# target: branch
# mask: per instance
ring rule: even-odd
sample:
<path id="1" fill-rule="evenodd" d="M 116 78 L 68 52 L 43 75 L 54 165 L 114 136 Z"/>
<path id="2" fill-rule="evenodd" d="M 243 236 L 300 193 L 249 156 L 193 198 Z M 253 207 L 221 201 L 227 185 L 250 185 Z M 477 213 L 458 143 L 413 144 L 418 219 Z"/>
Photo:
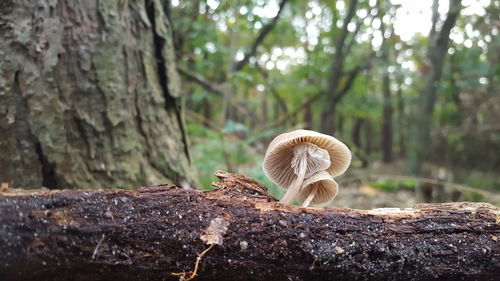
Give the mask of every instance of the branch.
<path id="1" fill-rule="evenodd" d="M 46 191 L 11 190 L 0 194 L 0 280 L 188 280 L 197 277 L 201 280 L 464 280 L 495 280 L 500 269 L 498 237 L 500 233 L 500 208 L 484 203 L 423 204 L 407 209 L 390 209 L 360 210 L 337 208 L 302 208 L 280 204 L 266 192 L 266 188 L 252 179 L 219 171 L 215 174 L 222 180 L 214 185 L 217 189 L 209 191 L 184 190 L 173 186 L 161 185 L 143 188 L 138 191 L 115 190 L 87 191 L 80 190 Z"/>
<path id="2" fill-rule="evenodd" d="M 263 27 L 260 33 L 257 37 L 252 44 L 250 49 L 249 51 L 245 53 L 244 58 L 240 61 L 237 62 L 235 66 L 235 71 L 238 71 L 242 69 L 248 62 L 251 57 L 255 56 L 257 49 L 257 48 L 263 41 L 268 34 L 274 27 L 277 23 L 283 10 L 283 9 L 288 1 L 289 0 L 282 0 L 280 3 L 278 12 L 276 16 L 267 24 Z"/>
<path id="3" fill-rule="evenodd" d="M 225 90 L 223 89 L 219 86 L 207 80 L 200 75 L 191 72 L 183 68 L 179 67 L 177 67 L 178 72 L 188 79 L 199 84 L 200 85 L 208 91 L 218 94 L 221 96 L 225 96 L 226 94 Z"/>
<path id="4" fill-rule="evenodd" d="M 269 82 L 269 73 L 266 71 L 257 63 L 256 68 L 262 76 L 265 83 L 270 92 L 274 97 L 281 108 L 285 114 L 288 112 L 288 108 L 286 102 L 279 94 L 276 90 L 274 86 Z"/>
<path id="5" fill-rule="evenodd" d="M 352 70 L 347 73 L 343 73 L 342 75 L 348 75 L 347 79 L 342 88 L 338 93 L 331 101 L 333 104 L 337 104 L 345 96 L 352 86 L 358 74 L 363 70 L 369 67 L 371 62 L 370 59 L 371 55 L 365 60 L 365 63 L 356 67 Z M 268 129 L 283 125 L 285 123 L 292 117 L 296 116 L 300 112 L 304 110 L 311 104 L 317 100 L 327 92 L 321 91 L 314 95 L 309 98 L 294 110 L 286 114 L 280 119 L 274 123 L 265 128 Z"/>
<path id="6" fill-rule="evenodd" d="M 439 17 L 439 0 L 433 0 L 432 11 L 431 24 L 431 28 L 429 32 L 429 37 L 433 39 L 436 33 L 436 27 Z M 451 0 L 453 1 L 455 0 Z"/>
<path id="7" fill-rule="evenodd" d="M 177 67 L 177 70 L 188 79 L 199 84 L 208 91 L 215 93 L 223 97 L 227 97 L 231 96 L 229 92 L 217 85 L 207 80 L 201 76 L 197 74 L 190 72 L 182 67 Z M 244 104 L 238 103 L 233 104 L 240 110 L 244 112 L 256 120 L 259 120 L 259 117 L 255 113 L 255 112 L 250 109 Z"/>
<path id="8" fill-rule="evenodd" d="M 300 112 L 304 110 L 311 104 L 317 100 L 323 95 L 326 93 L 323 91 L 321 91 L 312 96 L 294 110 L 290 112 L 289 112 L 280 118 L 279 120 L 272 124 L 266 127 L 265 129 L 269 129 L 281 126 L 295 116 Z"/>
<path id="9" fill-rule="evenodd" d="M 365 63 L 364 65 L 359 65 L 352 70 L 348 73 L 347 79 L 342 88 L 333 99 L 332 103 L 335 104 L 339 103 L 341 100 L 347 93 L 351 88 L 355 80 L 360 72 L 365 69 L 369 66 L 369 63 Z M 367 59 L 367 62 L 369 62 L 369 59 Z"/>
<path id="10" fill-rule="evenodd" d="M 461 0 L 450 0 L 450 5 L 446 20 L 445 21 L 438 36 L 438 38 L 436 44 L 438 46 L 447 46 L 450 32 L 454 25 L 462 7 L 461 2 Z"/>

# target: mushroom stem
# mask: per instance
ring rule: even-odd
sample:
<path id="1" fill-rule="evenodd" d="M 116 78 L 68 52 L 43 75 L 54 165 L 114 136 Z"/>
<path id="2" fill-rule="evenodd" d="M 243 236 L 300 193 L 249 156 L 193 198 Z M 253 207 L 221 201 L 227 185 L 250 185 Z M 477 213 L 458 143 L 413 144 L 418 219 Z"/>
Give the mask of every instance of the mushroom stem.
<path id="1" fill-rule="evenodd" d="M 291 205 L 293 201 L 297 196 L 299 192 L 303 182 L 305 176 L 307 165 L 307 158 L 305 155 L 300 157 L 299 168 L 299 172 L 296 179 L 294 181 L 287 190 L 287 191 L 283 197 L 279 202 L 286 205 Z"/>
<path id="2" fill-rule="evenodd" d="M 308 207 L 310 203 L 311 203 L 315 196 L 318 189 L 318 188 L 313 187 L 311 191 L 307 197 L 304 201 L 302 205 L 302 207 Z"/>

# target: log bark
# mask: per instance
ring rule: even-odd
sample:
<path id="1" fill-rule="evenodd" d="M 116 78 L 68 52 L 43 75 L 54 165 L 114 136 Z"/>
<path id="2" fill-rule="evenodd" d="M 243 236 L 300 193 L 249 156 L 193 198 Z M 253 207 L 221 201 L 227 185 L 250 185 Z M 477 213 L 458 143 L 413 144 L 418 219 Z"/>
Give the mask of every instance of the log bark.
<path id="1" fill-rule="evenodd" d="M 9 190 L 0 194 L 0 280 L 187 280 L 192 276 L 199 280 L 457 280 L 494 280 L 500 272 L 500 208 L 484 203 L 421 204 L 408 209 L 388 209 L 360 210 L 337 208 L 304 208 L 282 205 L 267 193 L 266 188 L 254 180 L 219 171 L 215 174 L 222 180 L 214 184 L 216 190 L 204 191 L 187 190 L 165 185 L 142 188 L 137 191 L 115 190 L 92 190 L 37 191 Z M 192 274 L 197 260 L 196 276 Z"/>

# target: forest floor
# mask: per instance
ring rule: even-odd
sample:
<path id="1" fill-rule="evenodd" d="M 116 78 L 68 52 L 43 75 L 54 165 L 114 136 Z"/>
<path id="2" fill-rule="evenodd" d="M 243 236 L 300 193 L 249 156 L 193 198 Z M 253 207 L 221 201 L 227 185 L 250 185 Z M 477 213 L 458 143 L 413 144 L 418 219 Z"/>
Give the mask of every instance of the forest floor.
<path id="1" fill-rule="evenodd" d="M 331 206 L 361 209 L 386 208 L 407 208 L 411 207 L 416 203 L 422 203 L 424 202 L 417 202 L 415 195 L 415 186 L 418 184 L 424 184 L 428 189 L 431 200 L 424 203 L 434 202 L 470 201 L 487 202 L 500 206 L 500 192 L 498 192 L 498 183 L 499 179 L 493 176 L 478 172 L 471 172 L 474 176 L 474 178 L 470 177 L 473 184 L 475 177 L 483 181 L 470 186 L 456 183 L 464 181 L 453 176 L 461 173 L 459 172 L 450 170 L 443 167 L 428 165 L 424 168 L 428 171 L 428 178 L 420 178 L 424 181 L 427 180 L 431 183 L 419 182 L 416 178 L 401 176 L 406 173 L 402 169 L 405 163 L 397 162 L 389 165 L 385 165 L 377 162 L 370 167 L 365 169 L 357 168 L 351 170 L 345 176 L 338 179 L 341 188 L 336 198 L 328 205 Z M 437 188 L 442 188 L 444 196 L 440 199 L 435 198 Z"/>
<path id="2" fill-rule="evenodd" d="M 367 183 L 359 185 L 360 184 L 350 183 L 352 184 L 343 185 L 337 196 L 328 206 L 342 207 L 347 208 L 364 209 L 385 208 L 389 207 L 400 208 L 410 208 L 416 203 L 415 198 L 415 194 L 413 190 L 403 189 L 392 192 L 388 192 L 372 186 Z"/>

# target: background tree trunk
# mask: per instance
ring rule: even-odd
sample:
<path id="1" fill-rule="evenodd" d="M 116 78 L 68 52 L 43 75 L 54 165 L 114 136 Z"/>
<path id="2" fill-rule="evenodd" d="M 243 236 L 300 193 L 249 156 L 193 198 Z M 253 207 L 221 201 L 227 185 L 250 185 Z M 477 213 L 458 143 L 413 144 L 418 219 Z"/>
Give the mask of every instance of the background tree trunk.
<path id="1" fill-rule="evenodd" d="M 352 140 L 355 146 L 359 148 L 362 148 L 361 139 L 361 134 L 363 126 L 365 119 L 360 118 L 356 118 L 354 122 L 354 125 L 352 131 Z"/>
<path id="2" fill-rule="evenodd" d="M 485 203 L 424 204 L 402 210 L 394 208 L 369 210 L 357 210 L 341 208 L 304 208 L 283 205 L 267 194 L 266 188 L 253 180 L 219 171 L 217 175 L 222 181 L 214 184 L 218 190 L 204 191 L 184 190 L 170 186 L 157 186 L 141 189 L 137 192 L 118 190 L 92 191 L 47 191 L 25 194 L 21 191 L 0 192 L 0 280 L 182 280 L 179 275 L 192 276 L 196 260 L 200 257 L 196 280 L 467 280 L 497 280 L 500 267 L 499 259 L 500 209 Z"/>
<path id="3" fill-rule="evenodd" d="M 398 84 L 398 88 L 396 98 L 397 96 L 397 117 L 398 115 L 397 123 L 398 131 L 397 129 L 398 136 L 399 156 L 400 158 L 404 158 L 405 154 L 405 144 L 406 146 L 405 139 L 406 131 L 405 108 L 404 101 L 402 95 L 402 86 L 403 82 L 399 80 Z"/>
<path id="4" fill-rule="evenodd" d="M 365 140 L 364 144 L 365 154 L 369 157 L 372 151 L 372 144 L 374 140 L 373 132 L 372 127 L 370 120 L 366 120 L 363 127 L 364 127 L 364 134 Z"/>
<path id="5" fill-rule="evenodd" d="M 346 39 L 349 35 L 348 26 L 355 14 L 358 1 L 356 0 L 349 1 L 349 7 L 346 15 L 343 21 L 341 32 L 335 40 L 335 51 L 329 77 L 327 92 L 328 99 L 323 110 L 322 115 L 321 130 L 323 133 L 333 135 L 336 129 L 335 126 L 335 110 L 336 106 L 340 101 L 342 97 L 339 96 L 339 84 L 344 66 L 344 51 Z"/>
<path id="6" fill-rule="evenodd" d="M 409 145 L 407 153 L 407 169 L 410 174 L 417 175 L 421 174 L 421 166 L 426 154 L 427 149 L 430 147 L 430 135 L 432 127 L 432 118 L 434 110 L 434 106 L 437 96 L 437 92 L 442 75 L 443 64 L 448 48 L 450 30 L 454 25 L 461 9 L 461 0 L 450 0 L 449 9 L 447 16 L 439 32 L 436 31 L 437 21 L 439 17 L 438 8 L 438 1 L 435 0 L 433 7 L 433 22 L 429 37 L 426 62 L 428 66 L 422 74 L 425 80 L 426 86 L 419 96 L 413 113 L 412 126 L 409 139 L 408 138 Z"/>
<path id="7" fill-rule="evenodd" d="M 388 73 L 385 73 L 383 77 L 383 82 L 382 89 L 384 98 L 383 103 L 382 132 L 382 142 L 381 140 L 382 148 L 382 159 L 384 163 L 389 163 L 393 160 L 392 151 L 393 140 L 392 123 L 392 117 L 393 113 L 392 100 L 390 86 L 390 78 Z"/>
<path id="8" fill-rule="evenodd" d="M 132 187 L 143 184 L 168 181 L 185 186 L 195 182 L 190 167 L 187 142 L 184 132 L 179 91 L 179 81 L 175 66 L 171 24 L 166 13 L 168 9 L 161 0 L 131 1 L 51 1 L 47 2 L 14 0 L 2 3 L 0 16 L 0 101 L 0 180 L 15 186 L 46 186 L 52 188 L 88 186 L 101 187 L 115 186 Z"/>

